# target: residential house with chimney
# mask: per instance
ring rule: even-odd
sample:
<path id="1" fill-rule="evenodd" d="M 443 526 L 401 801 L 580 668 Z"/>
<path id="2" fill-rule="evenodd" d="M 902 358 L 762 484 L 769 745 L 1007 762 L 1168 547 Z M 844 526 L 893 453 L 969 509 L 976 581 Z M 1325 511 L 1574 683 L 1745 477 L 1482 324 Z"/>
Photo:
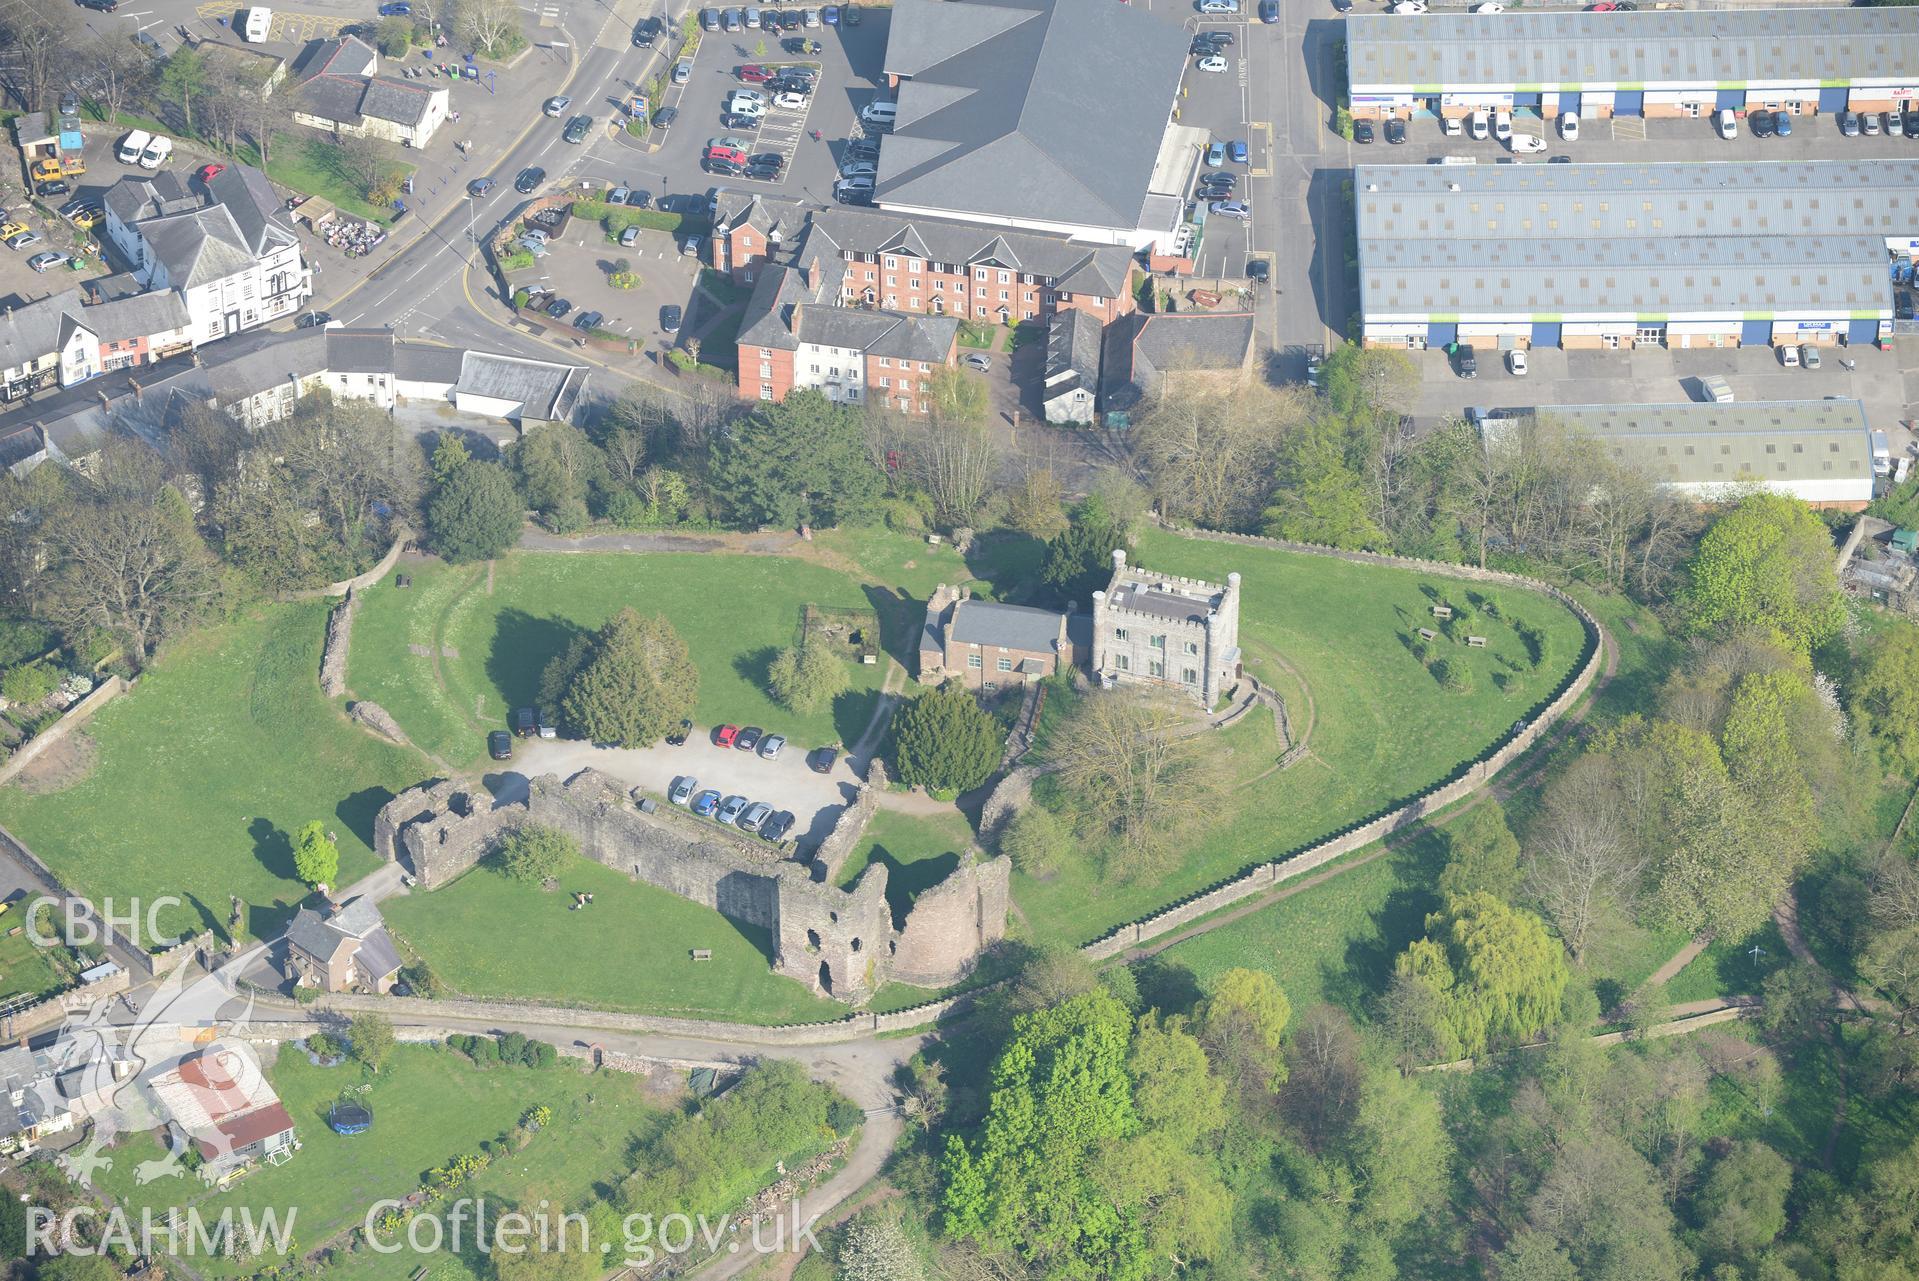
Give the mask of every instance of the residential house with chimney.
<path id="1" fill-rule="evenodd" d="M 332 993 L 350 992 L 357 989 L 378 994 L 390 992 L 402 962 L 374 901 L 362 895 L 323 914 L 307 908 L 301 908 L 285 932 L 288 966 L 296 983 Z"/>
<path id="2" fill-rule="evenodd" d="M 969 587 L 940 584 L 928 601 L 918 648 L 918 681 L 932 686 L 954 679 L 971 689 L 989 691 L 1039 680 L 1075 662 L 1078 649 L 1070 616 L 1054 611 L 972 598 Z"/>
<path id="3" fill-rule="evenodd" d="M 11 401 L 56 387 L 71 387 L 113 369 L 123 368 L 191 349 L 191 319 L 182 298 L 170 292 L 143 294 L 85 306 L 80 289 L 72 289 L 8 310 L 0 318 L 0 400 Z"/>
<path id="4" fill-rule="evenodd" d="M 1108 327 L 1104 334 L 1098 412 L 1108 426 L 1123 426 L 1162 396 L 1183 391 L 1229 391 L 1246 385 L 1253 372 L 1256 330 L 1253 313 L 1195 313 L 1134 314 Z"/>

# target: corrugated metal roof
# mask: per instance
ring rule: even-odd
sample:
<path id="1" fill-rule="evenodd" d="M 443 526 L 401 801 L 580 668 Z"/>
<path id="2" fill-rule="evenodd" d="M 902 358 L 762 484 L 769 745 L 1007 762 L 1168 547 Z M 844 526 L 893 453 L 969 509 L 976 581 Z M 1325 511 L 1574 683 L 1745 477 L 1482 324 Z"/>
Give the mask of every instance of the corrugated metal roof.
<path id="1" fill-rule="evenodd" d="M 1543 421 L 1556 422 L 1593 439 L 1614 460 L 1635 467 L 1657 482 L 1686 485 L 1730 484 L 1749 479 L 1775 483 L 1872 478 L 1869 428 L 1863 404 L 1855 399 L 1796 402 L 1692 402 L 1656 405 L 1543 406 L 1534 411 Z"/>
<path id="2" fill-rule="evenodd" d="M 1356 94 L 1398 87 L 1465 89 L 1484 86 L 1533 88 L 1625 86 L 1630 88 L 1743 86 L 1755 82 L 1824 83 L 1833 80 L 1913 79 L 1919 75 L 1919 12 L 1900 7 L 1804 8 L 1613 12 L 1509 12 L 1497 14 L 1351 15 L 1345 20 L 1350 82 Z"/>

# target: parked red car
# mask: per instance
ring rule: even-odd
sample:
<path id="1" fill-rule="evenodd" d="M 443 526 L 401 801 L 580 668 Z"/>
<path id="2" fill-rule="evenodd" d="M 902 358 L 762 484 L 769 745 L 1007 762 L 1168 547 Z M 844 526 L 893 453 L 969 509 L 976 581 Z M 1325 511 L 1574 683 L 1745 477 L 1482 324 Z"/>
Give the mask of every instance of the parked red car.
<path id="1" fill-rule="evenodd" d="M 750 84 L 761 84 L 771 79 L 772 73 L 765 67 L 755 64 L 740 65 L 736 70 L 737 77 L 743 82 Z"/>
<path id="2" fill-rule="evenodd" d="M 722 160 L 738 166 L 745 167 L 748 163 L 748 155 L 744 152 L 730 147 L 714 146 L 706 149 L 703 159 L 710 160 Z"/>
<path id="3" fill-rule="evenodd" d="M 197 176 L 200 182 L 204 184 L 209 182 L 215 176 L 224 171 L 225 165 L 217 163 L 210 163 L 201 167 L 197 172 Z"/>
<path id="4" fill-rule="evenodd" d="M 732 724 L 727 724 L 719 727 L 714 731 L 714 741 L 716 745 L 723 747 L 733 747 L 740 732 L 740 727 Z"/>

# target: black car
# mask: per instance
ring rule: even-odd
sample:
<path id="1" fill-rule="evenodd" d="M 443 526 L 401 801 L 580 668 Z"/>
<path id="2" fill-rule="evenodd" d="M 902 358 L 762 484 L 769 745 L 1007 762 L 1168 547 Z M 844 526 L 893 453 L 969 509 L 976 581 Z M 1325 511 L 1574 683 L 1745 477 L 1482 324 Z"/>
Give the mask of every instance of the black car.
<path id="1" fill-rule="evenodd" d="M 747 165 L 745 176 L 765 180 L 777 179 L 784 165 L 783 158 L 773 153 L 753 156 Z"/>
<path id="2" fill-rule="evenodd" d="M 1336 12 L 1343 13 L 1348 13 L 1352 11 L 1353 7 L 1353 0 L 1332 0 L 1333 6 Z"/>
<path id="3" fill-rule="evenodd" d="M 650 207 L 652 198 L 650 192 L 642 189 L 634 188 L 628 191 L 625 201 L 627 207 L 644 209 Z"/>
<path id="4" fill-rule="evenodd" d="M 556 298 L 544 308 L 547 315 L 556 319 L 562 318 L 572 310 L 573 304 L 568 300 L 561 298 Z"/>
<path id="5" fill-rule="evenodd" d="M 744 167 L 728 159 L 717 157 L 709 157 L 701 161 L 702 170 L 710 174 L 727 177 L 744 177 L 746 172 Z"/>
<path id="6" fill-rule="evenodd" d="M 1912 294 L 1902 290 L 1895 294 L 1895 319 L 1908 321 L 1914 319 L 1914 300 Z"/>
<path id="7" fill-rule="evenodd" d="M 1395 118 L 1384 123 L 1384 137 L 1389 144 L 1398 145 L 1406 142 L 1408 134 L 1405 121 Z"/>
<path id="8" fill-rule="evenodd" d="M 476 197 L 484 197 L 497 185 L 494 179 L 486 177 L 472 179 L 467 186 L 467 191 L 470 196 Z"/>
<path id="9" fill-rule="evenodd" d="M 801 37 L 791 37 L 782 40 L 781 45 L 783 52 L 794 55 L 802 55 L 806 53 L 809 41 Z"/>
<path id="10" fill-rule="evenodd" d="M 506 730 L 495 730 L 488 733 L 487 743 L 490 757 L 495 760 L 511 760 L 513 753 L 512 737 Z"/>
<path id="11" fill-rule="evenodd" d="M 535 709 L 528 707 L 517 708 L 514 714 L 513 730 L 520 737 L 532 737 L 537 733 L 538 717 Z"/>
<path id="12" fill-rule="evenodd" d="M 82 7 L 105 13 L 115 13 L 119 7 L 119 0 L 75 0 Z"/>
<path id="13" fill-rule="evenodd" d="M 529 167 L 521 172 L 516 179 L 514 185 L 516 191 L 521 194 L 529 194 L 543 183 L 546 176 L 544 170 L 539 167 Z"/>
<path id="14" fill-rule="evenodd" d="M 583 142 L 592 123 L 591 117 L 583 115 L 573 117 L 569 120 L 563 132 L 563 140 L 570 144 L 579 144 Z"/>
<path id="15" fill-rule="evenodd" d="M 818 774 L 830 774 L 838 759 L 838 752 L 836 748 L 828 746 L 818 748 L 808 754 L 807 761 L 808 768 Z"/>
<path id="16" fill-rule="evenodd" d="M 776 843 L 784 839 L 794 826 L 795 816 L 789 811 L 779 811 L 764 822 L 759 829 L 759 833 L 763 839 Z"/>
<path id="17" fill-rule="evenodd" d="M 1548 164 L 1563 164 L 1572 163 L 1571 157 L 1563 154 L 1556 154 L 1548 158 Z"/>
<path id="18" fill-rule="evenodd" d="M 1198 38 L 1213 41 L 1219 44 L 1229 46 L 1236 43 L 1236 37 L 1231 31 L 1223 30 L 1206 30 L 1198 33 Z"/>
<path id="19" fill-rule="evenodd" d="M 1459 376 L 1465 379 L 1476 378 L 1477 368 L 1475 350 L 1470 344 L 1459 344 L 1455 351 L 1456 368 Z"/>
<path id="20" fill-rule="evenodd" d="M 860 24 L 862 12 L 858 4 L 847 4 L 841 7 L 841 23 L 845 26 L 856 26 Z"/>
<path id="21" fill-rule="evenodd" d="M 333 322 L 333 317 L 329 311 L 315 311 L 302 314 L 296 321 L 296 328 L 305 328 L 325 326 Z"/>
<path id="22" fill-rule="evenodd" d="M 683 718 L 677 729 L 666 736 L 665 742 L 671 746 L 683 746 L 688 740 L 692 727 L 692 721 Z"/>
<path id="23" fill-rule="evenodd" d="M 1362 120 L 1354 123 L 1353 130 L 1353 139 L 1356 143 L 1369 144 L 1375 140 L 1375 131 L 1371 122 Z"/>
<path id="24" fill-rule="evenodd" d="M 643 48 L 651 48 L 660 31 L 661 21 L 658 17 L 648 17 L 640 21 L 636 26 L 633 37 L 633 46 Z"/>
<path id="25" fill-rule="evenodd" d="M 1219 54 L 1223 52 L 1225 46 L 1215 41 L 1202 36 L 1198 36 L 1193 39 L 1189 51 L 1191 56 L 1200 57 Z"/>
<path id="26" fill-rule="evenodd" d="M 1257 283 L 1263 283 L 1268 280 L 1270 273 L 1270 262 L 1265 259 L 1252 259 L 1247 264 L 1246 271 L 1247 277 Z"/>
<path id="27" fill-rule="evenodd" d="M 574 326 L 584 333 L 589 333 L 600 326 L 605 318 L 603 313 L 598 311 L 588 311 L 579 315 L 573 322 Z"/>
<path id="28" fill-rule="evenodd" d="M 65 181 L 56 179 L 38 183 L 35 189 L 37 194 L 43 197 L 59 196 L 70 194 L 71 186 Z"/>
<path id="29" fill-rule="evenodd" d="M 655 111 L 651 122 L 655 128 L 661 130 L 668 130 L 675 122 L 679 113 L 677 108 L 669 107 L 663 107 Z"/>
<path id="30" fill-rule="evenodd" d="M 677 333 L 681 326 L 683 314 L 682 308 L 677 305 L 663 305 L 660 312 L 660 326 L 663 332 L 669 334 Z"/>
<path id="31" fill-rule="evenodd" d="M 1774 129 L 1771 111 L 1759 110 L 1750 114 L 1747 123 L 1752 136 L 1759 138 L 1772 136 Z"/>
<path id="32" fill-rule="evenodd" d="M 741 727 L 733 745 L 739 750 L 751 752 L 756 750 L 759 743 L 765 732 L 762 728 L 754 726 Z"/>

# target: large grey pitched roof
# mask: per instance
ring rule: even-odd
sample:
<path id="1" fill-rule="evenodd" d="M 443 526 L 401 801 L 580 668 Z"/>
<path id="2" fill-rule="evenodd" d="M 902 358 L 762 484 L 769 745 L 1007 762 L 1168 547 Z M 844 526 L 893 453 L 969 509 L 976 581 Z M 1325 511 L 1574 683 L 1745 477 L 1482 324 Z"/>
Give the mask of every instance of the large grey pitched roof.
<path id="1" fill-rule="evenodd" d="M 736 341 L 740 345 L 789 350 L 797 348 L 798 340 L 792 330 L 792 312 L 803 302 L 811 301 L 812 297 L 797 269 L 775 264 L 762 271 L 743 313 L 742 322 Z"/>
<path id="2" fill-rule="evenodd" d="M 1098 0 L 898 0 L 892 16 L 885 70 L 901 77 L 896 126 L 882 146 L 876 195 L 879 203 L 1002 217 L 1017 223 L 1045 222 L 1132 230 L 1139 225 L 1156 159 L 1185 66 L 1187 38 L 1179 28 L 1143 8 Z"/>
<path id="3" fill-rule="evenodd" d="M 382 328 L 342 328 L 326 328 L 326 367 L 334 373 L 393 373 L 395 361 L 395 340 L 391 330 Z"/>
<path id="4" fill-rule="evenodd" d="M 463 350 L 426 342 L 399 340 L 393 344 L 393 373 L 401 381 L 452 384 L 459 380 L 464 354 Z"/>
<path id="5" fill-rule="evenodd" d="M 74 288 L 6 311 L 0 318 L 0 368 L 18 367 L 56 351 L 61 345 L 69 316 L 78 316 L 82 309 L 78 289 Z"/>
<path id="6" fill-rule="evenodd" d="M 1138 354 L 1147 358 L 1156 370 L 1222 370 L 1239 368 L 1245 361 L 1254 341 L 1256 317 L 1251 313 L 1178 313 L 1135 317 L 1132 345 Z"/>
<path id="7" fill-rule="evenodd" d="M 427 84 L 413 83 L 387 77 L 374 77 L 364 81 L 364 93 L 359 104 L 359 111 L 364 116 L 411 126 L 416 125 L 425 117 L 434 94 L 446 91 Z"/>
<path id="8" fill-rule="evenodd" d="M 190 315 L 182 297 L 174 290 L 149 292 L 95 305 L 80 312 L 78 318 L 103 339 L 121 340 L 186 329 L 190 324 Z"/>
<path id="9" fill-rule="evenodd" d="M 955 642 L 1045 652 L 1051 652 L 1060 634 L 1062 616 L 1056 612 L 1029 607 L 1003 604 L 975 599 L 956 602 L 950 638 Z"/>
<path id="10" fill-rule="evenodd" d="M 958 319 L 834 305 L 817 299 L 837 292 L 837 287 L 809 291 L 798 269 L 775 264 L 762 273 L 747 304 L 737 339 L 739 345 L 792 350 L 802 343 L 851 349 L 871 356 L 944 363 L 954 346 L 960 323 Z"/>
<path id="11" fill-rule="evenodd" d="M 341 125 L 356 126 L 363 122 L 360 108 L 366 82 L 356 78 L 328 75 L 311 78 L 300 85 L 297 92 L 298 111 Z"/>
<path id="12" fill-rule="evenodd" d="M 1102 325 L 1095 316 L 1076 308 L 1055 313 L 1049 326 L 1043 384 L 1045 397 L 1051 398 L 1081 387 L 1096 387 L 1099 373 Z"/>
<path id="13" fill-rule="evenodd" d="M 286 930 L 285 937 L 289 945 L 305 953 L 330 961 L 342 946 L 350 941 L 350 937 L 337 929 L 312 909 L 303 907 L 298 911 Z"/>
<path id="14" fill-rule="evenodd" d="M 354 961 L 364 975 L 375 983 L 399 970 L 402 962 L 388 931 L 384 928 L 379 928 L 364 936 Z"/>
<path id="15" fill-rule="evenodd" d="M 1361 166 L 1355 180 L 1362 309 L 1369 319 L 1440 314 L 1576 317 L 1701 312 L 1767 316 L 1815 309 L 1889 316 L 1891 308 L 1884 237 L 1910 235 L 1919 224 L 1919 160 L 1837 162 L 1600 164 L 1485 166 Z"/>
<path id="16" fill-rule="evenodd" d="M 174 170 L 161 170 L 151 178 L 125 176 L 116 181 L 106 192 L 105 204 L 121 222 L 129 225 L 147 217 L 198 207 L 200 200 L 190 193 Z"/>
<path id="17" fill-rule="evenodd" d="M 1655 405 L 1542 406 L 1533 412 L 1591 438 L 1615 460 L 1635 467 L 1657 482 L 1684 485 L 1734 484 L 1745 478 L 1776 482 L 1871 478 L 1872 459 L 1869 422 L 1862 402 L 1838 399 L 1800 402 L 1691 402 Z"/>
<path id="18" fill-rule="evenodd" d="M 229 162 L 207 185 L 211 202 L 225 207 L 232 216 L 248 248 L 257 256 L 265 253 L 270 244 L 285 242 L 293 233 L 283 220 L 283 203 L 264 173 L 255 167 Z"/>
<path id="19" fill-rule="evenodd" d="M 330 924 L 343 932 L 358 938 L 363 938 L 382 927 L 383 920 L 375 902 L 363 894 L 340 906 L 330 919 Z"/>
<path id="20" fill-rule="evenodd" d="M 809 222 L 805 251 L 813 251 L 816 236 L 843 251 L 904 254 L 946 264 L 991 263 L 1046 278 L 1060 291 L 1115 297 L 1124 290 L 1131 268 L 1131 253 L 1122 245 L 1089 245 L 1062 237 L 1002 230 L 968 222 L 841 207 L 813 213 Z"/>
<path id="21" fill-rule="evenodd" d="M 1617 85 L 1643 89 L 1741 87 L 1754 83 L 1810 84 L 1906 80 L 1919 61 L 1919 16 L 1897 8 L 1853 7 L 1655 11 L 1648 5 L 1636 12 L 1510 12 L 1498 14 L 1349 15 L 1345 21 L 1350 80 L 1355 91 L 1467 89 L 1483 86 L 1607 89 Z"/>
<path id="22" fill-rule="evenodd" d="M 230 211 L 225 206 L 215 206 L 144 220 L 138 230 L 158 261 L 165 266 L 170 287 L 188 289 L 246 271 L 256 261 Z"/>

